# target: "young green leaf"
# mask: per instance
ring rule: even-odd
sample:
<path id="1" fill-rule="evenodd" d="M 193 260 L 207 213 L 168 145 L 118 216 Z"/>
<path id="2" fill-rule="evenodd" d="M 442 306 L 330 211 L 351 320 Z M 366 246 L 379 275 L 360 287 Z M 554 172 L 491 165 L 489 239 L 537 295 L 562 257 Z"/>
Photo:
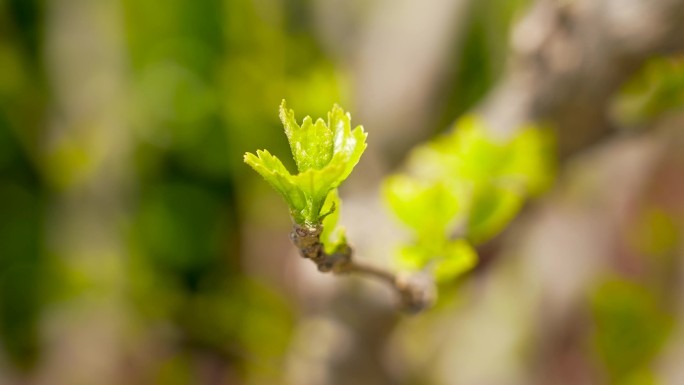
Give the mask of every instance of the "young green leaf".
<path id="1" fill-rule="evenodd" d="M 333 154 L 333 133 L 326 125 L 322 119 L 318 119 L 314 124 L 309 116 L 304 117 L 301 127 L 296 121 L 293 110 L 287 110 L 284 99 L 280 108 L 280 119 L 284 126 L 295 162 L 300 173 L 306 172 L 311 169 L 321 169 L 329 163 Z"/>
<path id="2" fill-rule="evenodd" d="M 328 113 L 328 123 L 319 118 L 315 122 L 308 116 L 304 118 L 301 125 L 298 124 L 293 110 L 288 110 L 284 99 L 280 107 L 280 118 L 283 124 L 298 171 L 297 175 L 291 175 L 277 158 L 266 151 L 257 151 L 257 156 L 247 152 L 244 160 L 284 197 L 297 224 L 320 225 L 322 218 L 321 211 L 330 191 L 336 189 L 349 175 L 359 160 L 366 147 L 366 134 L 361 126 L 351 129 L 351 116 L 340 107 L 334 104 L 332 111 Z"/>
<path id="3" fill-rule="evenodd" d="M 244 157 L 244 161 L 254 169 L 258 173 L 277 191 L 281 194 L 287 203 L 296 222 L 304 221 L 300 209 L 306 206 L 306 198 L 302 190 L 296 183 L 295 179 L 287 170 L 279 159 L 271 154 L 266 150 L 258 150 L 256 155 L 247 152 Z"/>

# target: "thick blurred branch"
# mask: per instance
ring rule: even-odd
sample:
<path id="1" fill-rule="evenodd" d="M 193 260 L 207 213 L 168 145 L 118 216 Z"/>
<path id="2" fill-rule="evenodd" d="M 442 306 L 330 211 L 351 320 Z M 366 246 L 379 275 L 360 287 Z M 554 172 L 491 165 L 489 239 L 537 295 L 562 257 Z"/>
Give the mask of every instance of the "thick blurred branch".
<path id="1" fill-rule="evenodd" d="M 655 55 L 674 53 L 684 48 L 684 0 L 577 0 L 571 1 L 543 0 L 538 2 L 514 31 L 512 41 L 513 56 L 507 73 L 485 102 L 479 108 L 496 133 L 507 135 L 527 121 L 551 121 L 558 129 L 561 156 L 565 157 L 599 140 L 611 130 L 607 108 L 612 94 L 647 59 Z"/>

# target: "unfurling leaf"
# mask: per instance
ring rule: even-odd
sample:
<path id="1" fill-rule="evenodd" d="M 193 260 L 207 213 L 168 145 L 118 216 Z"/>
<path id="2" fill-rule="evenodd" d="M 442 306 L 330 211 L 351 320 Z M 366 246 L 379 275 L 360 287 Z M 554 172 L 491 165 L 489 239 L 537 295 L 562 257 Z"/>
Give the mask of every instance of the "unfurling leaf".
<path id="1" fill-rule="evenodd" d="M 322 222 L 322 209 L 330 192 L 338 187 L 349 175 L 359 160 L 366 147 L 366 134 L 361 126 L 351 129 L 351 116 L 336 104 L 328 115 L 327 125 L 321 118 L 314 121 L 307 115 L 299 126 L 292 110 L 288 110 L 284 99 L 280 107 L 280 118 L 283 124 L 298 171 L 297 175 L 292 175 L 277 158 L 265 150 L 257 151 L 257 155 L 246 153 L 244 160 L 284 197 L 297 224 L 318 225 Z"/>

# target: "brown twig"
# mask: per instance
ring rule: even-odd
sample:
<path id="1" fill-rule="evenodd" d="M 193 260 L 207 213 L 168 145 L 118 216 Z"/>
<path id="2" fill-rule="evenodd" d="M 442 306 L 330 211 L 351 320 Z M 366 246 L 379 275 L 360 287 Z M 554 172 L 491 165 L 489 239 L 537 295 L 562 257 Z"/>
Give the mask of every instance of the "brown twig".
<path id="1" fill-rule="evenodd" d="M 322 226 L 310 226 L 295 224 L 290 235 L 292 241 L 299 250 L 302 257 L 312 260 L 316 264 L 319 271 L 324 272 L 331 272 L 335 274 L 347 274 L 354 273 L 378 279 L 387 283 L 396 290 L 399 295 L 402 309 L 411 313 L 416 313 L 430 307 L 436 299 L 436 288 L 430 275 L 421 273 L 413 274 L 398 275 L 379 267 L 356 261 L 353 257 L 353 249 L 346 243 L 340 245 L 333 253 L 328 254 L 320 240 L 320 235 L 323 230 Z"/>

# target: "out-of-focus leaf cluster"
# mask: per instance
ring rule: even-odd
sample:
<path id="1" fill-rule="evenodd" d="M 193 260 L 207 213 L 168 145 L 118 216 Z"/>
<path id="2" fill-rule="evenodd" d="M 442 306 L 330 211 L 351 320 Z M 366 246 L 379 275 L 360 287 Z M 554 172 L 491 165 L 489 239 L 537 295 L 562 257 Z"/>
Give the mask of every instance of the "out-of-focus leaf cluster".
<path id="1" fill-rule="evenodd" d="M 399 259 L 401 266 L 413 269 L 421 269 L 430 263 L 441 280 L 450 279 L 474 266 L 476 259 L 476 254 L 471 245 L 480 244 L 490 239 L 502 230 L 519 211 L 526 197 L 538 194 L 550 185 L 554 176 L 553 142 L 549 132 L 533 126 L 523 128 L 516 136 L 508 140 L 499 140 L 490 135 L 482 120 L 475 116 L 466 116 L 458 121 L 453 132 L 414 150 L 408 161 L 406 173 L 395 175 L 388 178 L 385 185 L 385 195 L 387 202 L 398 218 L 413 231 L 414 241 L 400 250 Z"/>
<path id="2" fill-rule="evenodd" d="M 595 324 L 593 343 L 599 358 L 602 362 L 613 384 L 656 384 L 650 366 L 662 348 L 671 332 L 673 324 L 672 314 L 665 310 L 656 296 L 643 285 L 621 278 L 608 278 L 594 290 L 590 299 L 591 309 Z"/>
<path id="3" fill-rule="evenodd" d="M 615 119 L 625 126 L 641 125 L 657 116 L 684 109 L 684 57 L 671 57 L 667 58 L 656 58 L 651 60 L 626 84 L 622 88 L 620 93 L 613 103 L 613 114 Z"/>

